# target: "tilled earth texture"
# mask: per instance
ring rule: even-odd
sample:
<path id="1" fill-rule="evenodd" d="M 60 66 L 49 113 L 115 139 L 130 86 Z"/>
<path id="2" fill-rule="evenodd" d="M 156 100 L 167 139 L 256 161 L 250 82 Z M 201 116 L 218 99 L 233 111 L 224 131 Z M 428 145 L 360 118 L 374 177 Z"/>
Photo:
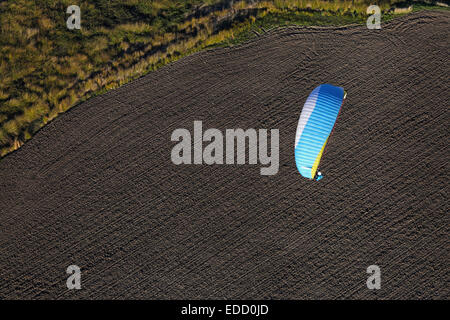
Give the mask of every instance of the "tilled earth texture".
<path id="1" fill-rule="evenodd" d="M 85 102 L 50 123 L 22 148 L 0 160 L 0 298 L 65 299 L 74 298 L 197 299 L 201 298 L 254 299 L 403 299 L 412 298 L 449 299 L 449 235 L 448 192 L 449 92 L 450 12 L 430 11 L 411 14 L 383 24 L 381 30 L 370 30 L 363 26 L 317 28 L 289 27 L 272 30 L 247 43 L 231 48 L 220 48 L 189 56 L 113 91 Z M 275 176 L 260 175 L 261 165 L 176 165 L 171 162 L 172 132 L 178 128 L 187 128 L 193 134 L 193 120 L 203 121 L 203 129 L 280 129 L 280 169 Z M 294 161 L 294 142 L 297 123 L 305 98 L 321 82 L 345 87 L 348 94 L 321 163 L 324 180 L 314 182 L 299 176 Z M 67 290 L 68 265 L 81 267 L 81 290 Z M 366 284 L 370 264 L 381 268 L 381 290 L 369 290 Z"/>

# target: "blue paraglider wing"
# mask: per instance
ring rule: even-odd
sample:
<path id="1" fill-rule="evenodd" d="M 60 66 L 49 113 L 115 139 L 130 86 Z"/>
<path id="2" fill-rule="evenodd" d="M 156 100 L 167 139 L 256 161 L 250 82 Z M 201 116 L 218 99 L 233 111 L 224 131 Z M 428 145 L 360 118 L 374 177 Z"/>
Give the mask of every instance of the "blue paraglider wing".
<path id="1" fill-rule="evenodd" d="M 313 90 L 305 102 L 298 124 L 295 143 L 295 159 L 298 170 L 302 176 L 310 179 L 314 178 L 329 136 L 332 131 L 344 99 L 344 88 L 327 84 L 323 84 Z"/>

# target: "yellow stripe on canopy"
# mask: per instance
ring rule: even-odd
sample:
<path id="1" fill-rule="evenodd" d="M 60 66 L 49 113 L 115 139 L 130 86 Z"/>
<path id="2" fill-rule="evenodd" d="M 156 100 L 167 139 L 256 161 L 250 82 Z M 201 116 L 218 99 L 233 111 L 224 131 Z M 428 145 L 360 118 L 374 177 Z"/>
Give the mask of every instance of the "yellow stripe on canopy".
<path id="1" fill-rule="evenodd" d="M 311 176 L 314 178 L 316 174 L 316 172 L 318 168 L 319 163 L 323 153 L 325 147 L 328 140 L 328 138 L 327 138 L 321 149 L 321 150 L 316 158 L 311 170 Z"/>

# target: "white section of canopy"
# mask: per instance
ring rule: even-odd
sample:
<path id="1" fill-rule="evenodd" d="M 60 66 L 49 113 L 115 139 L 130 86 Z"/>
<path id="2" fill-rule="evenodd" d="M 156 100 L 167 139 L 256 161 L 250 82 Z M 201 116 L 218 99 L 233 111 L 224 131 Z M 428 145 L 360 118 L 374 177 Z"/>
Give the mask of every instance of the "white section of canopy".
<path id="1" fill-rule="evenodd" d="M 304 129 L 311 115 L 313 110 L 314 110 L 319 93 L 320 89 L 320 87 L 315 88 L 308 97 L 305 103 L 301 113 L 297 128 L 294 148 L 296 147 L 298 143 Z"/>

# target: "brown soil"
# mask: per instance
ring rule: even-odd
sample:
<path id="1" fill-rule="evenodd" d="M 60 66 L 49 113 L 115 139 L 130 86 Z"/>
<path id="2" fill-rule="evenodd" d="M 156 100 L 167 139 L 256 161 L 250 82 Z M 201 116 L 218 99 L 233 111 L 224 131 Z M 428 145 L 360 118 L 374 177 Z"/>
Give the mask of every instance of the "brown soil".
<path id="1" fill-rule="evenodd" d="M 449 12 L 430 11 L 412 14 L 382 25 L 382 30 L 369 30 L 364 26 L 325 28 L 288 27 L 271 31 L 244 45 L 194 54 L 107 94 L 89 100 L 56 119 L 19 150 L 5 157 L 0 163 L 0 298 L 170 298 L 265 298 L 284 299 L 361 298 L 366 299 L 449 298 L 449 217 L 448 213 L 449 131 Z M 194 120 L 202 120 L 204 128 L 278 128 L 280 132 L 280 172 L 274 176 L 260 176 L 260 165 L 173 165 L 170 159 L 172 131 L 177 128 L 192 128 Z M 343 86 L 349 93 L 321 165 L 325 178 L 317 183 L 302 178 L 296 170 L 293 151 L 296 127 L 302 106 L 309 92 L 321 82 Z M 67 290 L 65 269 L 73 263 L 82 268 L 82 290 Z M 380 265 L 382 274 L 382 289 L 377 291 L 368 290 L 366 268 L 373 264 Z"/>

